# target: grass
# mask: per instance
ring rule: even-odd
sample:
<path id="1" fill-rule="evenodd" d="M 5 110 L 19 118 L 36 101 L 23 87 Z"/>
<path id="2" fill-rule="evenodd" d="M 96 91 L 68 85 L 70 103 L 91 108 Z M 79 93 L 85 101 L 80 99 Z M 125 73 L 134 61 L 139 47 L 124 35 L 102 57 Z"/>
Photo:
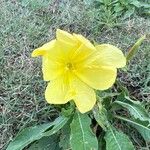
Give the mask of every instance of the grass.
<path id="1" fill-rule="evenodd" d="M 103 25 L 96 18 L 92 11 L 89 11 L 82 1 L 76 1 L 74 0 L 70 1 L 64 0 L 62 1 L 54 0 L 50 2 L 47 0 L 38 1 L 32 0 L 33 1 L 23 0 L 1 0 L 0 19 L 0 149 L 6 149 L 7 145 L 18 132 L 23 128 L 30 125 L 50 121 L 59 114 L 54 107 L 46 103 L 43 95 L 46 84 L 42 79 L 41 68 L 41 63 L 40 59 L 35 59 L 31 58 L 31 53 L 33 49 L 54 38 L 55 30 L 59 28 L 77 33 L 81 33 L 94 42 L 103 43 L 111 43 L 123 49 L 125 53 L 136 40 L 142 35 L 150 32 L 150 19 L 136 16 L 132 19 L 128 19 L 120 24 L 119 27 L 115 27 L 109 26 L 112 20 L 108 20 L 107 24 Z M 142 46 L 135 58 L 131 61 L 127 73 L 122 73 L 120 79 L 123 84 L 127 86 L 130 91 L 131 95 L 142 101 L 142 102 L 150 113 L 150 60 L 149 62 L 150 55 L 149 51 L 150 47 L 150 41 L 148 38 Z M 142 139 L 138 138 L 138 142 L 134 142 L 134 137 L 139 136 L 136 132 L 131 135 L 134 143 L 138 144 L 137 149 L 142 150 L 147 146 L 143 144 Z"/>

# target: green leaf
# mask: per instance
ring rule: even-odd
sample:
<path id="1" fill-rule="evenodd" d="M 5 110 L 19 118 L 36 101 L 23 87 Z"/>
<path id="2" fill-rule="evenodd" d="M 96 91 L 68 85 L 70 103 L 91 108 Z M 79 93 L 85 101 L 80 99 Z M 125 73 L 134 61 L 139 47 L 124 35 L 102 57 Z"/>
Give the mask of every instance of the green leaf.
<path id="1" fill-rule="evenodd" d="M 145 2 L 140 2 L 141 7 L 145 7 L 143 8 L 148 9 L 150 8 L 150 2 L 149 4 Z"/>
<path id="2" fill-rule="evenodd" d="M 140 8 L 141 7 L 141 3 L 137 0 L 133 0 L 130 4 L 134 5 L 135 7 Z"/>
<path id="3" fill-rule="evenodd" d="M 122 7 L 120 3 L 117 3 L 114 7 L 114 11 L 117 13 L 122 11 L 124 9 L 123 5 Z"/>
<path id="4" fill-rule="evenodd" d="M 38 140 L 45 136 L 48 136 L 53 134 L 57 132 L 60 128 L 62 124 L 64 125 L 68 120 L 69 119 L 64 117 L 60 117 L 58 118 L 53 122 L 40 125 L 36 126 L 23 129 L 16 137 L 8 146 L 6 150 L 21 150 L 28 145 L 36 140 Z M 48 133 L 52 132 L 51 133 L 51 134 Z M 58 127 L 59 125 L 59 129 Z M 50 131 L 47 131 L 48 130 Z"/>
<path id="5" fill-rule="evenodd" d="M 145 34 L 144 36 L 143 36 L 137 40 L 137 41 L 129 51 L 126 57 L 127 61 L 131 60 L 131 59 L 136 53 L 139 47 L 144 40 L 145 40 L 146 36 Z"/>
<path id="6" fill-rule="evenodd" d="M 111 90 L 107 90 L 107 91 L 96 92 L 98 93 L 98 100 L 99 98 L 102 102 L 105 101 L 105 98 L 112 98 L 121 94 L 117 92 L 112 92 Z"/>
<path id="7" fill-rule="evenodd" d="M 96 137 L 93 133 L 90 127 L 91 123 L 91 121 L 87 114 L 82 114 L 77 111 L 74 116 L 73 120 L 71 124 L 71 136 L 70 134 L 71 146 L 72 150 L 78 150 L 80 147 L 80 150 L 98 150 L 98 142 Z"/>
<path id="8" fill-rule="evenodd" d="M 150 117 L 148 113 L 144 107 L 142 107 L 141 103 L 139 101 L 135 101 L 131 100 L 128 96 L 123 96 L 125 95 L 121 94 L 114 103 L 114 104 L 118 104 L 127 109 L 134 118 L 139 119 L 143 121 L 149 121 L 150 123 Z"/>
<path id="9" fill-rule="evenodd" d="M 104 5 L 110 5 L 111 4 L 111 0 L 103 0 Z"/>
<path id="10" fill-rule="evenodd" d="M 123 85 L 122 84 L 119 80 L 116 80 L 117 87 L 121 90 L 123 94 L 129 96 L 130 95 L 128 89 Z"/>
<path id="11" fill-rule="evenodd" d="M 109 126 L 109 123 L 107 118 L 107 114 L 105 113 L 107 113 L 103 106 L 101 106 L 101 103 L 98 103 L 98 106 L 95 106 L 93 109 L 93 113 L 94 117 L 97 122 L 101 127 L 104 131 L 106 131 L 108 126 Z"/>
<path id="12" fill-rule="evenodd" d="M 132 15 L 134 14 L 135 10 L 135 9 L 136 8 L 132 7 L 130 8 L 124 13 L 123 20 L 127 19 L 128 18 Z"/>
<path id="13" fill-rule="evenodd" d="M 43 133 L 43 136 L 49 136 L 55 134 L 57 132 L 68 122 L 69 118 L 64 117 L 64 119 L 61 119 L 58 123 L 54 125 L 52 129 L 47 131 Z"/>
<path id="14" fill-rule="evenodd" d="M 29 150 L 61 150 L 58 143 L 59 143 L 59 136 L 57 135 L 53 135 L 49 137 L 44 137 L 42 138 L 38 141 L 32 144 L 28 149 Z"/>
<path id="15" fill-rule="evenodd" d="M 70 122 L 68 122 L 61 130 L 60 140 L 59 145 L 63 150 L 67 150 L 71 149 L 70 142 L 70 131 L 71 133 L 70 126 Z"/>
<path id="16" fill-rule="evenodd" d="M 129 119 L 124 117 L 116 116 L 115 117 L 117 118 L 127 122 L 132 125 L 132 126 L 138 130 L 138 131 L 142 136 L 145 140 L 145 141 L 150 142 L 150 123 L 147 121 L 141 121 L 138 119 Z"/>
<path id="17" fill-rule="evenodd" d="M 120 131 L 118 131 L 114 128 L 110 127 L 106 132 L 106 134 L 104 138 L 105 138 L 106 142 L 106 150 L 134 150 L 134 147 L 132 143 L 128 137 L 128 136 L 123 133 Z"/>

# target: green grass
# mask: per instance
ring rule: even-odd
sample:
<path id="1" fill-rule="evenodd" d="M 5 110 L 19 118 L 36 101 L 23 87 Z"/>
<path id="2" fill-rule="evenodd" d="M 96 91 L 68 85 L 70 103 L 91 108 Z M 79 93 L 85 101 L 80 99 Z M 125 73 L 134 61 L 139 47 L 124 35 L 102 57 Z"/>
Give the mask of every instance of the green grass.
<path id="1" fill-rule="evenodd" d="M 83 34 L 92 41 L 99 43 L 111 43 L 121 48 L 126 53 L 132 44 L 142 35 L 150 32 L 150 19 L 136 16 L 134 18 L 124 21 L 117 27 L 112 28 L 111 20 L 108 20 L 107 25 L 103 25 L 96 19 L 95 15 L 86 7 L 82 1 L 74 1 L 76 0 L 69 1 L 65 0 L 61 1 L 54 0 L 48 3 L 48 0 L 38 1 L 33 0 L 29 2 L 29 0 L 2 0 L 0 3 L 1 5 L 0 14 L 0 149 L 5 149 L 10 140 L 23 128 L 30 125 L 50 121 L 59 114 L 54 107 L 46 103 L 44 99 L 44 91 L 46 84 L 42 79 L 41 68 L 41 60 L 31 58 L 31 53 L 33 49 L 54 38 L 56 29 L 59 28 L 69 31 Z M 121 73 L 120 79 L 124 85 L 126 85 L 130 91 L 131 95 L 142 101 L 150 113 L 150 52 L 149 54 L 150 46 L 150 41 L 148 38 L 142 46 L 136 56 L 131 62 L 127 73 Z M 144 150 L 145 145 L 140 136 L 138 142 L 137 149 Z M 134 137 L 139 135 L 135 132 L 132 137 L 133 142 L 137 144 L 134 140 Z"/>

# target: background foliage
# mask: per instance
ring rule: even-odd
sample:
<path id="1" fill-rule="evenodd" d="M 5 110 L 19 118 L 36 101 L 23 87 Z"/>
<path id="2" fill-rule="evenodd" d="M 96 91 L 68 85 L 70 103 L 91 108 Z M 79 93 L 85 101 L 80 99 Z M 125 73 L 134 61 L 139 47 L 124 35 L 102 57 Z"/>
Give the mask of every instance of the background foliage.
<path id="1" fill-rule="evenodd" d="M 102 43 L 104 42 L 116 45 L 122 49 L 125 54 L 130 47 L 141 35 L 150 33 L 149 1 L 143 0 L 133 0 L 123 1 L 117 0 L 113 3 L 109 0 L 83 0 L 76 1 L 74 0 L 50 0 L 1 0 L 0 19 L 0 129 L 0 149 L 5 149 L 10 140 L 23 128 L 28 126 L 51 121 L 58 115 L 57 109 L 54 107 L 49 105 L 45 102 L 43 93 L 45 86 L 45 82 L 43 82 L 39 63 L 41 63 L 39 59 L 33 60 L 30 55 L 32 50 L 40 46 L 54 37 L 55 29 L 59 28 L 74 32 L 81 33 L 93 42 Z M 127 71 L 120 71 L 118 75 L 120 82 L 129 89 L 131 96 L 141 101 L 143 106 L 146 106 L 148 112 L 150 112 L 150 55 L 149 51 L 150 47 L 150 41 L 148 37 L 136 56 L 131 62 Z M 144 142 L 140 135 L 130 127 L 127 130 L 125 123 L 116 121 L 114 124 L 117 128 L 125 131 L 139 150 L 149 149 L 148 144 Z M 127 112 L 119 112 L 125 114 Z"/>

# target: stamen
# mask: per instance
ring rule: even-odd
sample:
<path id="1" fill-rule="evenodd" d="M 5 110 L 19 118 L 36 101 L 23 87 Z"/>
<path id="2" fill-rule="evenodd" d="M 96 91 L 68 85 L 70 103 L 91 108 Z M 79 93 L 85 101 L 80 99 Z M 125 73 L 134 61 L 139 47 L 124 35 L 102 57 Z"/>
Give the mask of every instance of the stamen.
<path id="1" fill-rule="evenodd" d="M 70 71 L 71 69 L 72 71 L 73 67 L 72 63 L 67 63 L 67 67 Z"/>

